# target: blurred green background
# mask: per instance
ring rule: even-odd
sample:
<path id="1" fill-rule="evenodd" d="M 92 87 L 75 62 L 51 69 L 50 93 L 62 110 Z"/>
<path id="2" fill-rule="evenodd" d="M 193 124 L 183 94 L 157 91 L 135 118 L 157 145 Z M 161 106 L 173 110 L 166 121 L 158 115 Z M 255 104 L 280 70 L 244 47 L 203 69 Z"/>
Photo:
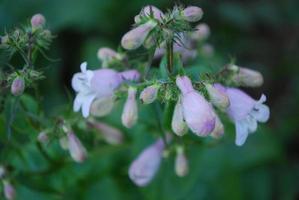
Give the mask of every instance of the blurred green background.
<path id="1" fill-rule="evenodd" d="M 252 90 L 246 90 L 257 100 L 262 92 L 268 96 L 267 103 L 271 109 L 270 121 L 265 125 L 261 125 L 256 133 L 250 136 L 244 147 L 236 147 L 234 143 L 234 127 L 229 122 L 226 126 L 226 136 L 214 145 L 190 145 L 187 149 L 190 165 L 190 174 L 184 178 L 175 177 L 173 167 L 173 156 L 164 160 L 158 174 L 147 188 L 138 188 L 128 179 L 127 170 L 130 163 L 143 148 L 153 140 L 151 133 L 157 134 L 158 130 L 154 130 L 146 119 L 155 117 L 146 106 L 142 108 L 139 125 L 129 130 L 121 127 L 120 120 L 121 102 L 113 115 L 102 119 L 122 129 L 126 135 L 127 142 L 119 147 L 112 147 L 102 143 L 84 164 L 70 163 L 62 167 L 54 166 L 52 171 L 37 176 L 28 174 L 19 175 L 15 183 L 19 199 L 105 199 L 166 199 L 188 200 L 207 199 L 299 199 L 299 52 L 299 0 L 234 0 L 171 1 L 163 0 L 151 1 L 137 0 L 0 0 L 0 33 L 27 22 L 34 13 L 43 13 L 47 20 L 47 25 L 57 37 L 56 37 L 49 53 L 50 58 L 59 58 L 59 61 L 49 64 L 45 59 L 40 59 L 39 65 L 47 65 L 46 75 L 47 79 L 40 82 L 44 99 L 42 103 L 50 117 L 56 114 L 54 110 L 68 102 L 67 91 L 71 91 L 70 82 L 72 75 L 79 70 L 80 62 L 87 61 L 93 67 L 101 66 L 96 57 L 97 48 L 104 46 L 117 48 L 123 34 L 130 29 L 134 17 L 144 5 L 152 4 L 165 11 L 176 3 L 187 5 L 199 5 L 205 12 L 203 20 L 211 27 L 211 36 L 209 41 L 213 44 L 217 54 L 221 56 L 224 64 L 232 58 L 237 58 L 237 64 L 262 71 L 265 79 L 265 86 Z M 44 160 L 33 146 L 23 146 L 23 159 L 11 159 L 17 169 L 35 171 L 45 167 Z M 54 146 L 48 149 L 54 156 L 60 148 Z M 5 133 L 1 133 L 1 138 L 6 137 Z M 6 60 L 2 56 L 1 65 Z M 201 143 L 202 139 L 193 138 Z"/>

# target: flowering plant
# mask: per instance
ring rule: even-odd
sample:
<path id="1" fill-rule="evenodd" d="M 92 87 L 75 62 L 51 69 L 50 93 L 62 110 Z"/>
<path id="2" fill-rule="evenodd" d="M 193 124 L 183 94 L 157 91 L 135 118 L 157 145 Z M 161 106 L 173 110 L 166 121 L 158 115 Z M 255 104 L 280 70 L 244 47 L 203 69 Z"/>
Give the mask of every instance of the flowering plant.
<path id="1" fill-rule="evenodd" d="M 175 173 L 180 177 L 186 176 L 190 169 L 186 154 L 187 146 L 193 138 L 187 136 L 192 134 L 205 140 L 212 138 L 219 141 L 225 132 L 225 127 L 222 122 L 226 115 L 234 123 L 236 136 L 235 145 L 242 146 L 249 135 L 257 130 L 258 122 L 264 123 L 268 120 L 270 113 L 269 108 L 264 104 L 267 98 L 263 94 L 259 100 L 254 99 L 237 87 L 260 87 L 263 83 L 263 77 L 259 72 L 246 68 L 237 66 L 234 62 L 228 63 L 223 67 L 212 68 L 207 65 L 197 66 L 201 72 L 195 74 L 190 64 L 195 59 L 209 60 L 214 54 L 213 47 L 207 42 L 210 32 L 209 26 L 204 23 L 196 24 L 203 18 L 203 12 L 201 8 L 194 6 L 183 7 L 178 5 L 164 13 L 154 6 L 146 6 L 135 16 L 133 28 L 121 38 L 121 47 L 117 51 L 104 46 L 98 50 L 97 55 L 102 64 L 101 68 L 90 70 L 86 61 L 80 65 L 80 72 L 73 74 L 71 85 L 75 93 L 72 109 L 68 106 L 56 116 L 51 118 L 45 116 L 42 111 L 28 109 L 30 104 L 35 104 L 38 108 L 39 96 L 33 97 L 28 90 L 38 91 L 37 85 L 39 81 L 45 78 L 44 69 L 36 67 L 35 60 L 38 53 L 46 57 L 44 52 L 48 47 L 54 37 L 46 27 L 46 19 L 40 14 L 34 15 L 29 26 L 6 33 L 1 39 L 1 47 L 8 52 L 11 58 L 18 52 L 24 62 L 23 66 L 18 68 L 10 65 L 0 71 L 1 92 L 4 103 L 2 111 L 5 116 L 7 137 L 13 139 L 15 132 L 21 132 L 19 127 L 14 126 L 14 121 L 27 119 L 34 132 L 37 132 L 37 137 L 28 139 L 36 141 L 36 146 L 47 160 L 60 166 L 70 161 L 66 158 L 58 162 L 50 156 L 45 148 L 56 142 L 63 149 L 68 151 L 72 159 L 76 162 L 81 163 L 87 160 L 93 146 L 86 146 L 82 136 L 77 135 L 76 129 L 86 132 L 94 130 L 102 134 L 99 136 L 111 145 L 120 145 L 124 139 L 123 133 L 117 128 L 102 121 L 103 117 L 108 116 L 114 111 L 116 106 L 122 104 L 122 112 L 119 118 L 125 128 L 130 129 L 145 120 L 140 114 L 142 107 L 150 108 L 155 112 L 157 123 L 151 124 L 152 129 L 158 130 L 154 136 L 157 140 L 141 152 L 128 168 L 129 178 L 138 186 L 146 186 L 151 182 L 159 168 L 162 159 L 175 155 Z M 5 195 L 7 199 L 14 199 L 15 193 L 11 180 L 20 175 L 9 161 L 1 167 Z"/>

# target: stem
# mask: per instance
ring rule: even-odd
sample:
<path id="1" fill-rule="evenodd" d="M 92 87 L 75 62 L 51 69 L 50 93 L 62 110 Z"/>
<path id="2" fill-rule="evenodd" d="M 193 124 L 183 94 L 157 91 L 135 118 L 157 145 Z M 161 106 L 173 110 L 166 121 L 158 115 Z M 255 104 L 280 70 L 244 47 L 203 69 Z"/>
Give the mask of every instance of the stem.
<path id="1" fill-rule="evenodd" d="M 167 41 L 167 67 L 170 74 L 172 73 L 173 63 L 173 42 L 174 41 L 171 40 Z"/>

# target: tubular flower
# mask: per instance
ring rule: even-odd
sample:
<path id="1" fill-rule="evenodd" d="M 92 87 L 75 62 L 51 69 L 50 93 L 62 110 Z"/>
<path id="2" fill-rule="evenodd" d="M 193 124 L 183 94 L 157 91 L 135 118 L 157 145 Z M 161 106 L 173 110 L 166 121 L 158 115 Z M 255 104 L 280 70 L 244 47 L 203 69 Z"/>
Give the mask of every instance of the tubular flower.
<path id="1" fill-rule="evenodd" d="M 237 65 L 233 65 L 232 64 L 231 69 L 236 71 L 232 77 L 233 82 L 240 86 L 249 87 L 258 87 L 262 85 L 263 83 L 263 77 L 261 73 L 257 71 L 251 69 L 235 66 Z"/>
<path id="2" fill-rule="evenodd" d="M 67 135 L 68 141 L 68 147 L 70 154 L 74 161 L 81 163 L 82 162 L 87 158 L 87 152 L 85 148 L 77 137 L 73 132 L 69 132 Z"/>
<path id="3" fill-rule="evenodd" d="M 147 87 L 141 92 L 140 96 L 140 100 L 141 98 L 142 103 L 147 104 L 149 104 L 155 101 L 157 97 L 159 88 L 159 85 L 152 85 Z"/>
<path id="4" fill-rule="evenodd" d="M 192 132 L 199 136 L 206 136 L 213 131 L 215 127 L 215 123 L 216 119 L 215 114 L 211 106 L 204 98 L 201 94 L 194 90 L 190 79 L 186 75 L 181 77 L 177 77 L 176 83 L 182 94 L 182 102 L 184 118 L 188 126 Z"/>
<path id="5" fill-rule="evenodd" d="M 136 95 L 137 91 L 136 88 L 130 87 L 129 86 L 128 92 L 128 96 L 124 106 L 121 118 L 122 119 L 122 123 L 125 127 L 130 128 L 137 122 L 138 116 L 138 109 L 136 99 Z"/>
<path id="6" fill-rule="evenodd" d="M 180 97 L 179 98 L 176 104 L 173 115 L 171 125 L 173 131 L 176 135 L 181 136 L 182 136 L 187 133 L 188 129 L 188 128 L 184 120 L 183 114 L 183 110 L 182 101 Z"/>
<path id="7" fill-rule="evenodd" d="M 182 16 L 186 21 L 191 22 L 195 22 L 199 21 L 202 17 L 203 16 L 203 12 L 201 8 L 194 6 L 190 6 L 186 8 L 182 11 Z"/>
<path id="8" fill-rule="evenodd" d="M 149 21 L 143 24 L 142 24 L 128 32 L 124 35 L 121 41 L 121 43 L 122 47 L 128 50 L 133 50 L 139 48 L 144 42 L 146 38 L 150 32 L 157 24 L 158 23 L 152 20 L 149 20 Z"/>
<path id="9" fill-rule="evenodd" d="M 116 52 L 110 48 L 104 47 L 103 47 L 99 49 L 97 53 L 97 56 L 100 61 L 102 61 L 102 66 L 104 67 L 108 67 L 109 62 L 115 59 L 119 59 L 121 56 Z"/>
<path id="10" fill-rule="evenodd" d="M 160 21 L 162 21 L 162 19 L 164 16 L 163 12 L 156 7 L 151 5 L 147 5 L 149 6 L 145 6 L 141 11 L 140 14 L 136 15 L 134 19 L 135 23 L 139 23 L 141 20 L 141 16 L 150 16 L 151 12 L 152 9 L 153 17 L 156 19 Z"/>
<path id="11" fill-rule="evenodd" d="M 207 90 L 209 96 L 212 104 L 216 107 L 223 111 L 228 107 L 230 103 L 229 104 L 229 99 L 226 93 L 225 92 L 210 84 L 205 84 L 205 86 Z"/>
<path id="12" fill-rule="evenodd" d="M 125 71 L 119 73 L 111 69 L 87 70 L 87 63 L 85 62 L 80 65 L 81 73 L 77 73 L 73 75 L 72 82 L 72 86 L 75 91 L 77 95 L 74 101 L 74 111 L 77 112 L 82 108 L 82 113 L 85 118 L 89 116 L 90 108 L 93 107 L 92 113 L 98 116 L 102 116 L 108 114 L 112 110 L 113 104 L 112 98 L 113 100 L 114 91 L 120 86 L 122 82 L 128 79 L 135 80 L 139 78 L 139 73 L 134 70 Z M 134 76 L 132 75 L 132 71 L 134 71 Z M 95 103 L 94 100 L 98 100 Z M 106 105 L 106 104 L 107 102 L 110 102 Z"/>
<path id="13" fill-rule="evenodd" d="M 121 144 L 123 141 L 123 133 L 121 131 L 116 128 L 109 125 L 105 123 L 99 122 L 92 122 L 91 125 L 100 132 L 103 137 L 109 144 L 116 145 Z"/>
<path id="14" fill-rule="evenodd" d="M 155 175 L 159 168 L 161 162 L 163 150 L 164 150 L 164 144 L 161 138 L 153 144 L 148 147 L 142 151 L 129 167 L 129 176 L 132 181 L 137 185 L 141 187 L 149 184 Z"/>
<path id="15" fill-rule="evenodd" d="M 235 123 L 236 133 L 236 139 L 235 141 L 236 145 L 240 146 L 244 144 L 249 134 L 255 132 L 257 128 L 257 122 L 264 122 L 268 121 L 270 114 L 269 107 L 263 104 L 266 100 L 266 96 L 262 95 L 260 99 L 257 101 L 253 99 L 241 90 L 234 88 L 226 88 L 226 92 L 228 96 L 230 101 L 230 105 L 227 110 L 227 113 L 231 120 Z"/>

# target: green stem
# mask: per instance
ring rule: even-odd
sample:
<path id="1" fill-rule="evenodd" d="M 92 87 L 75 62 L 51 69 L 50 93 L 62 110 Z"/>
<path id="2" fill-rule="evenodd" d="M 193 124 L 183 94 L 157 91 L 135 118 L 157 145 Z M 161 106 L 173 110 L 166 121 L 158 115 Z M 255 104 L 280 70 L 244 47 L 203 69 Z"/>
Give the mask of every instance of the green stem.
<path id="1" fill-rule="evenodd" d="M 167 41 L 167 50 L 166 48 L 167 52 L 167 67 L 170 74 L 172 73 L 173 65 L 173 41 L 171 40 L 169 41 Z"/>

